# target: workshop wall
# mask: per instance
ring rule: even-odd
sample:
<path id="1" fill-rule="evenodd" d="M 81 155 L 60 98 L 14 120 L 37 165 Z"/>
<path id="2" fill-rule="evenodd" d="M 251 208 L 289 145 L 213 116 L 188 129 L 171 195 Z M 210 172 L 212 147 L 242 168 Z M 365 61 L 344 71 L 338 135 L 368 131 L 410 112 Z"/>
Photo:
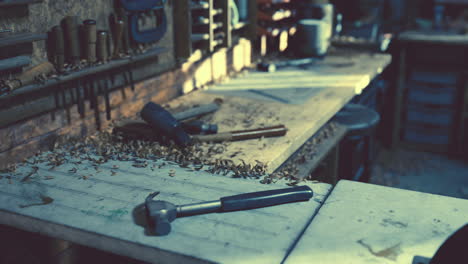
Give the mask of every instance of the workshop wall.
<path id="1" fill-rule="evenodd" d="M 93 110 L 87 101 L 85 117 L 81 117 L 77 112 L 77 105 L 57 105 L 57 98 L 61 98 L 62 94 L 74 88 L 72 83 L 58 89 L 44 89 L 34 93 L 23 94 L 9 98 L 0 98 L 0 165 L 0 169 L 11 163 L 20 161 L 24 158 L 32 155 L 39 150 L 50 150 L 59 136 L 67 135 L 80 137 L 88 135 L 97 130 L 95 112 L 100 112 L 101 128 L 105 129 L 111 122 L 105 118 L 105 107 L 104 98 L 98 97 L 98 111 Z M 172 1 L 167 1 L 165 8 L 167 16 L 168 29 L 163 38 L 153 45 L 159 47 L 165 47 L 167 51 L 159 55 L 157 59 L 149 60 L 132 66 L 133 79 L 137 82 L 133 91 L 123 74 L 118 73 L 114 80 L 117 88 L 109 94 L 113 119 L 134 114 L 140 110 L 143 104 L 151 100 L 159 103 L 163 103 L 181 94 L 183 83 L 190 76 L 190 72 L 177 69 L 174 53 L 173 19 L 172 15 L 173 9 Z M 44 0 L 39 3 L 16 6 L 1 6 L 0 11 L 0 29 L 10 29 L 15 33 L 46 33 L 54 26 L 59 25 L 61 20 L 68 15 L 78 16 L 79 20 L 92 19 L 96 20 L 98 30 L 109 30 L 108 16 L 114 11 L 114 0 L 73 0 Z M 48 59 L 46 41 L 36 41 L 25 55 L 32 55 L 32 66 Z M 12 56 L 12 51 L 2 48 L 1 54 L 7 57 Z M 104 75 L 99 78 L 110 78 Z M 24 52 L 23 48 L 18 52 Z M 12 49 L 18 48 L 13 45 Z"/>
<path id="2" fill-rule="evenodd" d="M 10 29 L 15 33 L 23 32 L 40 33 L 47 32 L 54 26 L 59 25 L 61 20 L 68 15 L 78 16 L 79 20 L 92 19 L 96 20 L 98 29 L 108 30 L 109 26 L 108 19 L 110 14 L 114 12 L 114 0 L 75 0 L 71 1 L 67 0 L 45 0 L 41 3 L 20 6 L 0 7 L 0 29 Z M 173 52 L 169 52 L 162 55 L 159 59 L 157 65 L 152 65 L 150 69 L 154 72 L 161 72 L 174 66 L 175 62 Z M 45 41 L 33 42 L 33 65 L 38 63 L 47 59 L 46 46 Z M 172 16 L 168 15 L 168 30 L 164 37 L 156 45 L 172 49 L 174 40 L 172 26 Z M 172 5 L 170 0 L 166 5 L 166 10 L 168 14 L 172 14 Z"/>

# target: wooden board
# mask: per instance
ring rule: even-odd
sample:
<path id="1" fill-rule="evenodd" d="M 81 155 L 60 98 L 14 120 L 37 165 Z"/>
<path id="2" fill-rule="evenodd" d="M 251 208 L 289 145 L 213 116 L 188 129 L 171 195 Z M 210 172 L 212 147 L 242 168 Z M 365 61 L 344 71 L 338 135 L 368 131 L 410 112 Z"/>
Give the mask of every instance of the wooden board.
<path id="1" fill-rule="evenodd" d="M 399 41 L 412 42 L 423 42 L 437 44 L 447 44 L 464 45 L 468 45 L 468 35 L 464 34 L 459 34 L 435 32 L 413 31 L 402 32 L 398 37 Z"/>
<path id="2" fill-rule="evenodd" d="M 283 137 L 233 142 L 228 147 L 225 152 L 215 157 L 224 158 L 235 156 L 232 160 L 239 165 L 243 162 L 254 165 L 259 161 L 268 165 L 268 172 L 273 172 L 340 110 L 347 103 L 355 96 L 357 86 L 361 90 L 365 88 L 363 80 L 368 83 L 390 63 L 391 59 L 390 55 L 377 55 L 360 54 L 348 57 L 338 56 L 329 56 L 322 62 L 322 66 L 313 68 L 309 71 L 304 70 L 270 73 L 251 73 L 246 76 L 231 80 L 228 84 L 210 87 L 208 91 L 199 91 L 178 98 L 168 103 L 171 108 L 189 107 L 194 105 L 209 103 L 220 97 L 224 102 L 219 111 L 215 113 L 209 121 L 218 124 L 220 132 L 225 131 L 248 129 L 284 124 L 288 129 L 287 135 Z M 229 95 L 225 95 L 219 91 L 229 85 L 230 89 L 244 89 L 251 82 L 269 82 L 275 85 L 290 88 L 294 88 L 300 75 L 301 83 L 321 83 L 316 86 L 309 86 L 310 89 L 319 89 L 305 104 L 289 104 Z M 352 78 L 336 86 L 336 82 L 348 75 L 361 77 Z M 281 75 L 290 77 L 276 78 Z"/>
<path id="3" fill-rule="evenodd" d="M 345 263 L 349 264 L 382 263 L 396 263 L 407 264 L 412 262 L 415 255 L 431 258 L 443 242 L 454 232 L 466 224 L 468 217 L 468 200 L 460 199 L 392 188 L 348 181 L 340 181 L 328 198 L 288 258 L 285 263 L 292 263 L 297 264 L 314 262 L 324 264 Z"/>
<path id="4" fill-rule="evenodd" d="M 331 188 L 328 184 L 309 184 L 315 192 L 314 198 L 309 201 L 239 212 L 220 214 L 210 214 L 176 219 L 172 224 L 172 232 L 166 237 L 156 237 L 146 235 L 143 228 L 135 223 L 133 212 L 134 208 L 143 202 L 148 194 L 155 191 L 161 192 L 157 198 L 177 204 L 184 204 L 218 199 L 223 196 L 270 189 L 287 188 L 284 182 L 271 185 L 262 185 L 256 180 L 235 179 L 186 170 L 177 166 L 167 165 L 162 166 L 162 161 L 149 161 L 146 168 L 133 167 L 135 161 L 112 161 L 96 166 L 88 161 L 67 156 L 68 162 L 51 170 L 45 161 L 32 165 L 21 166 L 12 174 L 0 174 L 0 223 L 38 233 L 153 263 L 252 263 L 280 263 L 307 225 Z M 52 204 L 22 208 L 21 206 L 41 202 L 40 196 L 46 196 L 53 199 Z M 34 170 L 33 165 L 38 167 L 37 173 L 31 174 L 28 180 L 23 180 Z M 171 177 L 171 170 L 175 176 Z"/>

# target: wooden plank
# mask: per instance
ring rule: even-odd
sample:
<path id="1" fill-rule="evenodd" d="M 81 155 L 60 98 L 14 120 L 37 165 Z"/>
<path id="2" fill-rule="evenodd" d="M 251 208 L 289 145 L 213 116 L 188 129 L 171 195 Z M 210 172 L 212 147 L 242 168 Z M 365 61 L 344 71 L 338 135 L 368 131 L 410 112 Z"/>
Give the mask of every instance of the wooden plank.
<path id="1" fill-rule="evenodd" d="M 384 264 L 389 263 L 407 264 L 412 262 L 415 255 L 431 258 L 443 242 L 455 231 L 465 225 L 468 218 L 468 200 L 441 196 L 349 181 L 340 181 L 328 198 L 299 241 L 297 245 L 285 262 L 297 264 L 314 262 L 323 264 L 342 263 L 354 264 L 379 263 Z"/>
<path id="2" fill-rule="evenodd" d="M 146 235 L 143 228 L 135 223 L 134 209 L 140 205 L 148 194 L 154 191 L 161 191 L 158 199 L 170 201 L 175 204 L 184 204 L 218 199 L 224 196 L 248 192 L 281 188 L 285 188 L 285 182 L 271 185 L 262 185 L 255 181 L 217 176 L 202 172 L 188 171 L 177 166 L 163 165 L 163 160 L 155 161 L 147 160 L 148 164 L 146 168 L 133 167 L 133 161 L 110 161 L 93 168 L 94 163 L 67 155 L 68 162 L 51 170 L 46 161 L 30 165 L 19 166 L 14 174 L 2 174 L 0 181 L 0 223 L 39 233 L 141 260 L 156 263 L 246 263 L 254 261 L 258 263 L 281 263 L 291 246 L 309 222 L 332 187 L 327 184 L 309 184 L 315 192 L 314 199 L 307 202 L 296 203 L 238 212 L 221 214 L 210 214 L 176 219 L 172 224 L 172 232 L 166 237 L 156 237 Z M 53 199 L 52 203 L 41 206 L 21 207 L 41 200 L 42 195 Z M 33 171 L 32 165 L 40 168 L 26 180 L 20 181 Z M 175 172 L 175 177 L 170 177 L 171 171 Z M 5 176 L 12 176 L 11 181 Z"/>
<path id="3" fill-rule="evenodd" d="M 398 38 L 399 41 L 408 42 L 422 42 L 434 44 L 441 44 L 462 45 L 468 45 L 468 35 L 464 34 L 444 33 L 432 31 L 428 32 L 418 31 L 408 31 L 400 34 Z"/>

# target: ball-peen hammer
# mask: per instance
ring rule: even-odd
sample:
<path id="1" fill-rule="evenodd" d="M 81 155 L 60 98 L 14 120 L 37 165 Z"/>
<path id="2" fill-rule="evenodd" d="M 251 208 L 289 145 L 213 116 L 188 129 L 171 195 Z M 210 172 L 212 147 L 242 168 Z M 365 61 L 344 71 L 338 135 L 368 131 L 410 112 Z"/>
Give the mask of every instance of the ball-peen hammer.
<path id="1" fill-rule="evenodd" d="M 160 236 L 169 234 L 171 230 L 171 224 L 177 217 L 181 217 L 197 215 L 218 212 L 228 212 L 253 209 L 288 203 L 311 200 L 313 193 L 311 188 L 307 186 L 299 186 L 290 188 L 272 190 L 235 195 L 233 196 L 223 197 L 218 200 L 204 202 L 184 205 L 175 205 L 169 202 L 160 200 L 152 200 L 159 192 L 152 193 L 146 198 L 145 205 L 146 214 L 149 226 L 152 232 Z"/>

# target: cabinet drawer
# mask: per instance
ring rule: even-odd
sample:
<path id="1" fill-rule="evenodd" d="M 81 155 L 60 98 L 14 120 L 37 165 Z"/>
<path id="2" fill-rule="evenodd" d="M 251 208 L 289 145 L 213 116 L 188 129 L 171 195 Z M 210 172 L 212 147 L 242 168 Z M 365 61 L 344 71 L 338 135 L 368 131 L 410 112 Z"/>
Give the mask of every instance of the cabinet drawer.
<path id="1" fill-rule="evenodd" d="M 412 81 L 407 84 L 408 90 L 408 103 L 430 104 L 435 105 L 446 105 L 450 106 L 455 104 L 456 100 L 456 86 L 439 84 L 433 84 L 421 82 Z"/>
<path id="2" fill-rule="evenodd" d="M 404 130 L 404 140 L 416 143 L 420 143 L 438 145 L 447 145 L 450 143 L 451 135 L 450 137 L 451 131 L 450 127 L 435 127 L 411 124 L 406 126 Z"/>
<path id="3" fill-rule="evenodd" d="M 444 126 L 449 127 L 453 125 L 454 117 L 454 111 L 449 108 L 431 108 L 426 106 L 420 105 L 410 106 L 408 108 L 406 121 L 409 122 L 429 124 L 439 126 Z"/>
<path id="4" fill-rule="evenodd" d="M 437 71 L 433 70 L 415 69 L 417 70 L 413 70 L 410 74 L 410 81 L 422 82 L 427 83 L 431 83 L 440 85 L 451 86 L 456 86 L 458 82 L 460 74 L 448 71 Z"/>

